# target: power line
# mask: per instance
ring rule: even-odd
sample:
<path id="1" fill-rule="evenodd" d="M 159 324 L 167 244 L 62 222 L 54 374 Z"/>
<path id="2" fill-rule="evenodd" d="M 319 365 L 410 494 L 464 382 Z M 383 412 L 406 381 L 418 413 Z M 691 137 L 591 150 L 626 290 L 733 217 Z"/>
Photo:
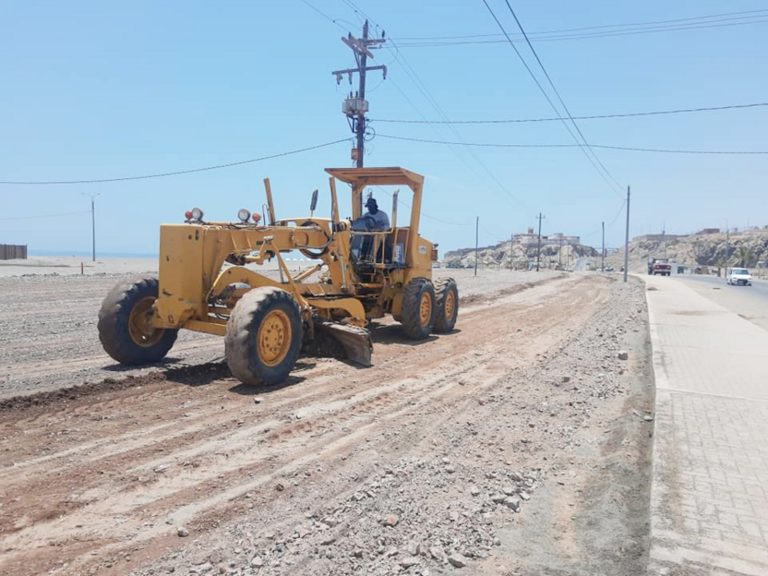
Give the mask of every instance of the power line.
<path id="1" fill-rule="evenodd" d="M 382 134 L 378 134 L 380 138 L 434 144 L 476 147 L 499 148 L 533 148 L 544 149 L 573 148 L 582 147 L 578 144 L 556 144 L 504 143 L 485 143 L 437 140 Z M 745 151 L 733 150 L 701 150 L 654 148 L 608 145 L 592 143 L 591 147 L 600 149 L 626 151 L 656 153 L 704 155 L 766 155 L 768 151 L 755 151 L 749 150 Z"/>
<path id="2" fill-rule="evenodd" d="M 562 116 L 559 110 L 550 97 L 514 43 L 510 38 L 508 33 L 486 0 L 481 0 L 504 35 L 520 61 L 554 112 L 555 112 L 570 135 L 577 144 L 585 156 L 613 192 L 617 194 L 617 190 L 611 181 L 606 177 L 606 173 L 610 176 L 610 179 L 615 180 L 609 172 L 604 173 L 598 166 L 598 164 L 602 165 L 597 158 L 593 159 L 594 153 L 591 156 L 584 148 L 589 146 L 582 136 L 583 144 L 573 131 L 568 123 Z M 578 131 L 578 128 L 571 118 L 572 123 Z M 615 186 L 621 187 L 617 182 Z"/>
<path id="3" fill-rule="evenodd" d="M 299 0 L 304 4 L 312 10 L 339 28 L 343 31 L 347 31 L 338 21 L 330 16 L 326 13 L 321 10 L 307 0 Z"/>
<path id="4" fill-rule="evenodd" d="M 622 213 L 626 204 L 626 198 L 622 200 L 622 201 L 618 209 L 612 219 L 604 227 L 610 228 L 615 222 Z M 582 238 L 588 238 L 601 231 L 602 227 L 596 229 L 589 233 L 582 236 Z"/>
<path id="5" fill-rule="evenodd" d="M 424 218 L 435 221 L 442 224 L 461 227 L 466 226 L 471 226 L 471 223 L 462 223 L 449 221 L 427 214 L 422 210 L 420 214 Z M 398 197 L 398 203 L 402 203 L 407 209 L 412 210 L 412 205 L 407 200 Z M 388 190 L 378 185 L 375 186 L 378 191 L 391 197 L 394 195 Z"/>
<path id="6" fill-rule="evenodd" d="M 402 64 L 404 69 L 424 98 L 444 120 L 448 117 L 420 79 L 415 71 L 400 52 L 396 43 L 392 42 L 396 50 L 395 55 L 396 59 Z M 518 198 L 514 196 L 482 160 L 471 152 L 470 155 L 473 159 L 502 192 L 518 204 L 522 203 Z M 450 125 L 449 128 L 456 138 L 462 138 L 458 131 Z"/>
<path id="7" fill-rule="evenodd" d="M 580 144 L 549 144 L 485 143 L 450 141 L 417 138 L 382 134 L 377 135 L 382 138 L 415 142 L 448 145 L 496 148 L 549 148 L 553 149 L 562 148 L 578 148 Z M 592 144 L 592 147 L 601 149 L 627 151 L 657 153 L 713 155 L 766 155 L 768 151 L 746 151 L 724 150 L 700 150 L 653 148 Z"/>
<path id="8" fill-rule="evenodd" d="M 621 214 L 623 211 L 626 205 L 626 199 L 624 199 L 613 217 L 607 225 L 609 229 L 615 222 Z"/>
<path id="9" fill-rule="evenodd" d="M 573 116 L 573 120 L 582 120 L 605 119 L 639 117 L 720 111 L 748 109 L 768 106 L 768 102 L 756 102 L 758 103 L 739 104 L 718 106 L 649 111 L 608 114 L 602 114 L 579 116 Z M 488 119 L 482 120 L 478 119 L 462 120 L 425 120 L 403 119 L 371 119 L 371 121 L 386 123 L 415 124 L 499 124 L 522 123 L 538 123 L 560 121 L 561 117 L 543 117 L 541 118 L 504 119 Z"/>
<path id="10" fill-rule="evenodd" d="M 755 10 L 753 11 L 726 13 L 714 15 L 665 20 L 620 24 L 592 26 L 535 32 L 528 35 L 538 41 L 555 41 L 600 38 L 672 31 L 679 31 L 736 26 L 768 22 L 768 10 Z M 497 34 L 474 34 L 470 35 L 422 37 L 408 37 L 400 38 L 403 47 L 441 47 L 457 45 L 502 43 L 506 41 Z M 522 36 L 515 40 L 523 40 Z"/>
<path id="11" fill-rule="evenodd" d="M 401 65 L 402 69 L 425 100 L 439 116 L 446 120 L 447 116 L 421 79 L 416 71 L 401 52 L 397 44 L 389 38 L 392 48 L 385 46 L 392 54 L 395 60 Z M 469 155 L 475 162 L 496 185 L 500 190 L 512 200 L 519 204 L 525 204 L 521 200 L 513 195 L 483 161 L 470 150 Z M 352 0 L 342 0 L 355 14 L 358 18 L 368 20 L 383 32 L 383 28 L 372 18 L 358 7 Z M 392 84 L 421 117 L 426 118 L 414 103 L 400 87 L 395 80 L 391 79 Z M 478 173 L 476 169 L 471 166 L 460 152 L 451 148 L 460 160 L 471 170 Z M 453 127 L 448 128 L 457 139 L 463 138 L 460 133 Z"/>
<path id="12" fill-rule="evenodd" d="M 742 25 L 768 23 L 768 18 L 753 21 L 705 25 L 669 27 L 631 31 L 575 35 L 555 37 L 541 37 L 533 38 L 538 42 L 547 42 L 577 40 L 597 39 L 630 36 L 653 33 L 721 28 Z M 443 41 L 433 42 L 421 42 L 415 43 L 405 42 L 400 45 L 404 48 L 439 48 L 456 46 L 479 45 L 501 44 L 507 41 L 502 39 L 492 40 Z M 517 38 L 512 41 L 521 41 Z"/>
<path id="13" fill-rule="evenodd" d="M 345 4 L 353 11 L 360 21 L 361 25 L 364 20 L 369 20 L 373 23 L 373 19 L 371 18 L 363 11 L 351 0 L 341 0 Z"/>
<path id="14" fill-rule="evenodd" d="M 348 76 L 351 85 L 353 74 L 357 74 L 359 81 L 357 93 L 350 92 L 343 105 L 343 109 L 351 130 L 356 136 L 356 144 L 352 150 L 352 156 L 358 168 L 362 168 L 364 164 L 365 144 L 367 125 L 366 114 L 368 110 L 368 103 L 366 99 L 366 78 L 369 71 L 381 70 L 385 79 L 387 72 L 386 65 L 368 66 L 368 58 L 373 58 L 373 49 L 379 48 L 386 41 L 384 37 L 378 39 L 369 37 L 369 23 L 367 19 L 363 25 L 363 33 L 361 38 L 356 38 L 350 33 L 341 39 L 353 52 L 356 64 L 354 68 L 333 71 L 339 86 L 344 75 Z"/>
<path id="15" fill-rule="evenodd" d="M 147 179 L 174 176 L 228 168 L 287 156 L 309 151 L 320 149 L 344 142 L 348 142 L 351 138 L 344 138 L 337 140 L 321 144 L 256 158 L 197 168 L 143 175 L 96 179 L 62 180 L 40 181 L 0 181 L 0 185 L 62 185 L 106 183 Z"/>
<path id="16" fill-rule="evenodd" d="M 768 154 L 768 151 L 734 150 L 697 150 L 675 149 L 651 148 L 622 146 L 600 145 L 594 145 L 594 147 L 603 149 L 627 151 L 655 153 L 680 154 L 705 155 L 763 155 Z"/>
<path id="17" fill-rule="evenodd" d="M 621 186 L 619 183 L 591 148 L 589 143 L 583 134 L 559 92 L 535 49 L 529 39 L 521 23 L 508 0 L 504 0 L 527 44 L 545 76 L 550 86 L 556 95 L 560 103 L 583 142 L 602 169 L 617 186 Z"/>
<path id="18" fill-rule="evenodd" d="M 528 34 L 532 37 L 547 34 L 560 34 L 568 32 L 573 32 L 593 30 L 613 28 L 620 28 L 677 23 L 706 20 L 726 20 L 735 19 L 730 17 L 754 17 L 768 13 L 768 9 L 754 10 L 722 13 L 707 15 L 672 19 L 645 21 L 625 23 L 596 25 L 590 26 L 569 28 L 535 32 Z M 475 34 L 473 35 L 447 36 L 419 37 L 404 37 L 399 40 L 425 40 L 448 39 L 459 39 L 489 37 L 496 37 L 500 35 L 496 34 Z"/>

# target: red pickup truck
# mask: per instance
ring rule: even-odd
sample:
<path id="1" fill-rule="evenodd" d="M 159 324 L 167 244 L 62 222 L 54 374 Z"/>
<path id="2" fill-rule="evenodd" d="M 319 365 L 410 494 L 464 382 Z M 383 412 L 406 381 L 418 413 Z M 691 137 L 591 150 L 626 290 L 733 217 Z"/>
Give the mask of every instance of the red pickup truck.
<path id="1" fill-rule="evenodd" d="M 672 267 L 667 259 L 651 259 L 648 264 L 648 275 L 663 275 L 670 276 L 671 274 Z"/>

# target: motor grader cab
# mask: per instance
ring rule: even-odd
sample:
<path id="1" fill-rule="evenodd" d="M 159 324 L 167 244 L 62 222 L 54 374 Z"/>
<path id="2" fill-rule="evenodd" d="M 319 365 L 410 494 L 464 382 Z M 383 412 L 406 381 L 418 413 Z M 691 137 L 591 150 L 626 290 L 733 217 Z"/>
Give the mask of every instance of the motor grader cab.
<path id="1" fill-rule="evenodd" d="M 246 384 L 275 384 L 285 380 L 300 354 L 343 356 L 355 363 L 370 366 L 372 346 L 368 328 L 369 320 L 391 315 L 401 324 L 406 337 L 423 340 L 432 332 L 444 333 L 452 331 L 458 314 L 458 293 L 455 281 L 449 277 L 432 283 L 432 262 L 437 259 L 436 246 L 419 235 L 423 177 L 406 169 L 392 168 L 330 168 L 331 218 L 314 217 L 317 194 L 312 197 L 310 217 L 277 220 L 269 179 L 265 179 L 266 211 L 264 225 L 259 214 L 240 209 L 237 222 L 207 222 L 199 208 L 186 213 L 185 223 L 161 225 L 159 278 L 143 278 L 116 285 L 104 300 L 99 314 L 98 333 L 105 351 L 121 364 L 134 365 L 159 362 L 173 346 L 179 328 L 224 336 L 226 361 L 233 375 Z M 394 191 L 391 225 L 387 230 L 371 230 L 358 224 L 363 220 L 363 195 L 369 187 L 405 187 L 412 192 L 410 220 L 402 227 L 397 218 L 399 189 Z M 341 219 L 337 195 L 337 180 L 350 185 L 352 219 Z M 296 250 L 317 264 L 296 273 L 290 270 L 283 255 Z M 277 263 L 277 274 L 269 275 L 258 269 L 270 261 Z"/>

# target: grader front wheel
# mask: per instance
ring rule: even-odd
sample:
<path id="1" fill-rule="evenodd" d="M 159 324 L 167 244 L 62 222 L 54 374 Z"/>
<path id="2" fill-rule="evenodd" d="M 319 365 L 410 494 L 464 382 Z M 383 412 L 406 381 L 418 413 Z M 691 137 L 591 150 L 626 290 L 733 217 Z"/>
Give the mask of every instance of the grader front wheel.
<path id="1" fill-rule="evenodd" d="M 252 385 L 273 385 L 284 381 L 294 366 L 300 351 L 302 339 L 302 323 L 298 305 L 289 292 L 276 287 L 261 287 L 248 291 L 236 304 L 229 319 L 225 340 L 225 354 L 228 366 L 233 375 L 244 383 Z"/>
<path id="2" fill-rule="evenodd" d="M 424 278 L 415 278 L 406 285 L 403 295 L 402 311 L 399 317 L 405 333 L 408 337 L 417 340 L 426 338 L 433 331 L 435 312 L 435 294 L 432 282 Z"/>
<path id="3" fill-rule="evenodd" d="M 155 328 L 153 324 L 153 305 L 158 296 L 158 280 L 154 278 L 142 278 L 136 281 L 116 285 L 105 298 L 99 313 L 98 327 L 99 337 L 105 351 L 115 360 L 126 365 L 138 365 L 156 362 L 164 358 L 175 342 L 178 330 Z"/>

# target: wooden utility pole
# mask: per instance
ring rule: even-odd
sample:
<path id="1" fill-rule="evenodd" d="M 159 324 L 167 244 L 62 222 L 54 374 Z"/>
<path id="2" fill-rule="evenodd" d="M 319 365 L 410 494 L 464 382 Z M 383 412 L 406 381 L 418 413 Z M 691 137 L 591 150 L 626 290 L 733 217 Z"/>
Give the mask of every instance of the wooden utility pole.
<path id="1" fill-rule="evenodd" d="M 356 147 L 352 149 L 352 158 L 358 168 L 363 167 L 365 138 L 366 132 L 366 120 L 365 115 L 368 111 L 368 103 L 365 98 L 366 80 L 366 71 L 381 70 L 386 80 L 387 67 L 383 65 L 367 67 L 367 59 L 374 57 L 371 49 L 380 47 L 386 40 L 383 33 L 380 39 L 369 39 L 369 25 L 367 19 L 364 24 L 362 38 L 357 38 L 349 34 L 341 39 L 353 52 L 357 64 L 356 68 L 333 71 L 332 74 L 336 76 L 337 84 L 340 84 L 343 76 L 347 76 L 351 85 L 354 72 L 358 74 L 359 78 L 358 90 L 354 95 L 351 91 L 344 103 L 342 109 L 348 120 L 352 132 L 356 134 Z"/>
<path id="2" fill-rule="evenodd" d="M 476 219 L 476 234 L 475 253 L 474 276 L 477 276 L 478 262 L 479 239 L 479 215 Z"/>
<path id="3" fill-rule="evenodd" d="M 537 250 L 536 271 L 538 272 L 540 269 L 540 262 L 541 240 L 541 222 L 544 217 L 540 211 L 538 218 L 539 223 L 538 224 L 538 231 Z"/>
<path id="4" fill-rule="evenodd" d="M 628 276 L 628 264 L 629 260 L 628 255 L 629 230 L 630 216 L 630 188 L 628 185 L 627 189 L 626 210 L 626 219 L 625 240 L 624 269 L 623 280 L 626 284 Z"/>

